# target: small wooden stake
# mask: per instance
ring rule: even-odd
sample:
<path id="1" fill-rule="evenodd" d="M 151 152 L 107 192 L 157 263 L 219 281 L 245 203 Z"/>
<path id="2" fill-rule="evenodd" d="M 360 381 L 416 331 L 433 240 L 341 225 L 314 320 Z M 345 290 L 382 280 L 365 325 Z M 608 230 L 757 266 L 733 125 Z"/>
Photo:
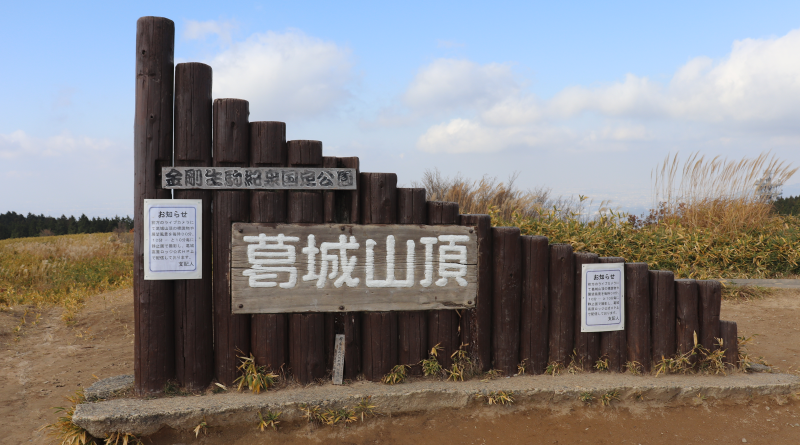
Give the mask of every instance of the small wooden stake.
<path id="1" fill-rule="evenodd" d="M 335 339 L 333 369 L 333 384 L 337 385 L 341 385 L 343 380 L 343 375 L 345 359 L 345 334 L 336 334 Z"/>

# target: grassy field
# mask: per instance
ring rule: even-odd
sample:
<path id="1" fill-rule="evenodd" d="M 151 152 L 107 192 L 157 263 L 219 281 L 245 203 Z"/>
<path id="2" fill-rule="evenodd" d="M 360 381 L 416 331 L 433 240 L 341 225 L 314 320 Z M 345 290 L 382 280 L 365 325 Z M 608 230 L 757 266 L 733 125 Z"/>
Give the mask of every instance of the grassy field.
<path id="1" fill-rule="evenodd" d="M 38 307 L 61 306 L 65 307 L 64 320 L 70 322 L 86 297 L 98 293 L 132 285 L 133 233 L 99 233 L 45 237 L 11 239 L 0 241 L 0 307 L 20 304 L 33 305 Z"/>

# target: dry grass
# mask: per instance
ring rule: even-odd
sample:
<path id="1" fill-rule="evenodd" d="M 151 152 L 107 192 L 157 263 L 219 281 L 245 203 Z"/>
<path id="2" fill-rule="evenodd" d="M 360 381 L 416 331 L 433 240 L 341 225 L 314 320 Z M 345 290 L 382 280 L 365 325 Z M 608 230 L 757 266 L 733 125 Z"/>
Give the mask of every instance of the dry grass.
<path id="1" fill-rule="evenodd" d="M 507 182 L 498 182 L 496 178 L 485 176 L 479 180 L 470 180 L 458 175 L 451 178 L 442 176 L 438 169 L 425 171 L 420 183 L 411 183 L 415 187 L 426 188 L 427 201 L 458 202 L 460 214 L 485 214 L 496 213 L 500 219 L 511 219 L 514 212 L 525 218 L 538 217 L 555 209 L 561 217 L 576 217 L 583 212 L 582 203 L 569 198 L 551 196 L 551 190 L 543 187 L 523 191 L 514 186 L 519 173 L 511 176 Z"/>
<path id="2" fill-rule="evenodd" d="M 747 285 L 749 284 L 740 285 L 730 282 L 722 282 L 722 298 L 723 300 L 740 302 L 761 299 L 774 293 L 774 289 L 757 286 Z"/>
<path id="3" fill-rule="evenodd" d="M 708 160 L 697 152 L 690 155 L 686 161 L 680 162 L 677 152 L 672 158 L 668 155 L 660 166 L 652 172 L 654 195 L 654 206 L 657 210 L 657 218 L 667 223 L 730 233 L 757 228 L 768 222 L 773 218 L 771 201 L 755 185 L 769 176 L 771 184 L 782 185 L 798 171 L 765 152 L 755 158 L 744 158 L 738 161 L 723 159 L 718 156 Z"/>
<path id="4" fill-rule="evenodd" d="M 119 234 L 102 233 L 14 239 L 0 241 L 0 304 L 11 305 L 33 305 L 37 307 L 60 306 L 65 307 L 64 320 L 69 322 L 88 296 L 101 292 L 131 286 L 133 271 L 132 263 L 133 251 L 132 234 L 126 233 Z"/>

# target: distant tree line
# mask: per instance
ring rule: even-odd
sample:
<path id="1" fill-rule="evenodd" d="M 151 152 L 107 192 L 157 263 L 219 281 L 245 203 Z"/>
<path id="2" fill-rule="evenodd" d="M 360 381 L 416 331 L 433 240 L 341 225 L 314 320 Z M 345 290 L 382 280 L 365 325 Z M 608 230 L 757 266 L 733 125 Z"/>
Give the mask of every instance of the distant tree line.
<path id="1" fill-rule="evenodd" d="M 773 204 L 775 210 L 777 214 L 792 215 L 800 215 L 800 195 L 792 197 L 782 197 L 777 199 Z"/>
<path id="2" fill-rule="evenodd" d="M 133 221 L 130 217 L 96 218 L 89 219 L 84 213 L 77 219 L 73 216 L 67 217 L 63 215 L 59 218 L 41 215 L 35 215 L 30 213 L 26 216 L 11 211 L 0 215 L 0 239 L 71 234 L 108 232 L 116 231 L 129 231 L 133 226 Z"/>

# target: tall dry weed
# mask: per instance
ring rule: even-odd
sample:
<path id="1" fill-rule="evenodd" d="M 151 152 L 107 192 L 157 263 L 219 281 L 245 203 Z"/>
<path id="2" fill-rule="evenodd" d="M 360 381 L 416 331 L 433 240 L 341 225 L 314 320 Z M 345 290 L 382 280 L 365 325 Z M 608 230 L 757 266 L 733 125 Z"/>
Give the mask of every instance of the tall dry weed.
<path id="1" fill-rule="evenodd" d="M 131 234 L 119 234 L 99 233 L 50 237 L 20 238 L 0 241 L 0 290 L 6 304 L 26 304 L 40 306 L 59 305 L 65 307 L 65 320 L 69 320 L 80 307 L 86 297 L 94 293 L 130 286 L 132 282 L 132 269 L 133 247 Z"/>
<path id="2" fill-rule="evenodd" d="M 674 156 L 668 155 L 652 173 L 654 201 L 654 209 L 650 218 L 668 224 L 679 224 L 686 227 L 707 229 L 727 233 L 753 229 L 767 224 L 773 219 L 772 206 L 768 196 L 759 191 L 758 184 L 768 179 L 774 185 L 781 186 L 798 170 L 766 152 L 755 158 L 744 158 L 738 161 L 725 159 L 718 156 L 709 160 L 695 151 L 682 163 L 677 152 Z"/>
<path id="3" fill-rule="evenodd" d="M 445 201 L 458 203 L 460 214 L 496 214 L 500 219 L 510 220 L 515 213 L 524 218 L 537 218 L 554 211 L 561 217 L 572 217 L 583 213 L 582 202 L 571 198 L 553 197 L 549 188 L 540 187 L 524 191 L 516 187 L 515 183 L 520 173 L 511 174 L 507 182 L 498 182 L 497 178 L 485 176 L 478 180 L 469 180 L 458 174 L 452 178 L 443 176 L 438 169 L 425 171 L 420 182 L 411 183 L 415 187 L 425 188 L 428 201 Z"/>

